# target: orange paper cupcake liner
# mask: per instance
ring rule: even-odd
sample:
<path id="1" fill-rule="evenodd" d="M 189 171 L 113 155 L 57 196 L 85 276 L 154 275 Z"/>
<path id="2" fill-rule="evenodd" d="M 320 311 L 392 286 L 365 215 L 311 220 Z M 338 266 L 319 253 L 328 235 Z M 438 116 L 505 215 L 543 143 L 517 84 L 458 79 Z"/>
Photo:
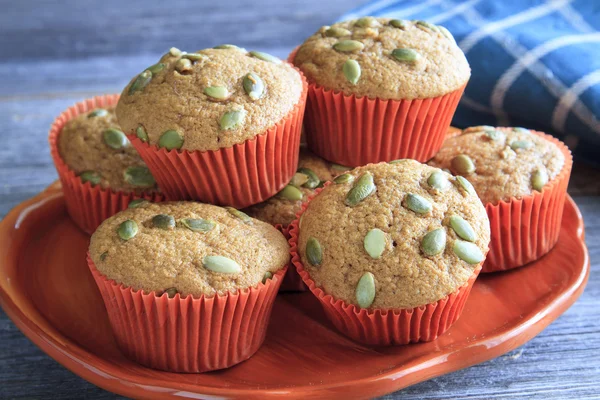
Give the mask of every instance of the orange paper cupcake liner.
<path id="1" fill-rule="evenodd" d="M 128 137 L 147 164 L 161 189 L 169 200 L 199 200 L 211 204 L 232 206 L 241 209 L 264 201 L 278 192 L 291 180 L 297 169 L 300 138 L 308 88 L 304 77 L 299 70 L 302 78 L 303 88 L 299 101 L 286 117 L 264 133 L 231 147 L 212 151 L 167 150 L 143 142 L 133 135 Z"/>
<path id="2" fill-rule="evenodd" d="M 307 144 L 312 151 L 323 158 L 342 165 L 355 167 L 378 162 L 407 158 L 425 162 L 430 159 L 439 151 L 466 85 L 448 94 L 431 98 L 407 100 L 388 100 L 348 95 L 309 82 L 308 95 L 305 122 Z M 289 55 L 289 60 L 294 60 L 296 49 Z"/>
<path id="3" fill-rule="evenodd" d="M 282 283 L 280 288 L 280 292 L 303 292 L 308 291 L 308 287 L 304 283 L 301 277 L 297 272 L 295 268 L 291 268 L 286 275 Z M 275 227 L 282 232 L 289 242 L 290 235 L 289 231 L 291 227 L 291 224 L 285 225 L 280 224 L 276 224 Z"/>
<path id="4" fill-rule="evenodd" d="M 67 210 L 71 218 L 80 229 L 89 234 L 93 233 L 104 220 L 126 208 L 131 200 L 142 198 L 154 202 L 163 201 L 163 195 L 159 193 L 147 193 L 139 195 L 111 190 L 92 185 L 88 182 L 84 183 L 66 164 L 60 156 L 58 149 L 58 138 L 63 128 L 68 121 L 83 113 L 87 113 L 95 108 L 102 107 L 106 108 L 115 106 L 119 98 L 118 94 L 94 97 L 78 103 L 61 113 L 52 124 L 49 136 L 49 143 L 53 160 L 62 185 Z"/>
<path id="5" fill-rule="evenodd" d="M 99 272 L 88 254 L 87 259 L 88 265 L 99 288 L 108 313 L 110 323 L 120 349 L 128 358 L 147 367 L 172 372 L 196 373 L 228 368 L 249 358 L 258 350 L 264 341 L 272 308 L 287 267 L 274 274 L 273 278 L 254 287 L 223 295 L 195 298 L 189 295 L 182 299 L 178 293 L 171 299 L 164 293 L 159 296 L 156 292 L 144 293 L 125 286 L 107 278 Z"/>
<path id="6" fill-rule="evenodd" d="M 540 191 L 520 198 L 513 198 L 507 201 L 501 201 L 497 204 L 487 203 L 486 210 L 490 221 L 491 235 L 490 250 L 482 269 L 483 273 L 503 271 L 525 265 L 538 259 L 547 253 L 556 245 L 559 236 L 565 200 L 572 167 L 572 156 L 570 150 L 559 140 L 549 135 L 533 131 L 532 134 L 536 134 L 553 143 L 560 149 L 564 156 L 565 162 L 559 174 Z"/>
<path id="7" fill-rule="evenodd" d="M 289 241 L 291 248 L 292 262 L 301 278 L 308 288 L 319 300 L 328 318 L 340 332 L 358 342 L 378 346 L 402 345 L 411 343 L 432 341 L 449 329 L 452 324 L 458 320 L 475 281 L 481 270 L 481 263 L 477 266 L 468 281 L 455 292 L 434 303 L 410 309 L 367 310 L 334 298 L 318 287 L 304 268 L 298 253 L 299 218 L 309 204 L 305 203 L 296 220 L 291 224 Z M 315 195 L 319 193 L 319 188 Z"/>

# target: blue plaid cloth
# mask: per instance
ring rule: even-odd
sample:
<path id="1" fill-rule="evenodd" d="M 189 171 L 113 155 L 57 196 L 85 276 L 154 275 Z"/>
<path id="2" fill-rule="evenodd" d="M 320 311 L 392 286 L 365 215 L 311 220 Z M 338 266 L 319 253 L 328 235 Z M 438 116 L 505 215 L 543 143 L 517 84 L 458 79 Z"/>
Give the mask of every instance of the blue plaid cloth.
<path id="1" fill-rule="evenodd" d="M 445 26 L 451 32 L 466 55 L 472 70 L 472 75 L 453 121 L 454 126 L 463 127 L 477 125 L 522 126 L 551 133 L 565 141 L 578 159 L 582 158 L 600 165 L 600 31 L 600 0 L 381 0 L 370 2 L 347 13 L 340 20 L 352 19 L 367 15 L 404 19 L 418 19 Z"/>

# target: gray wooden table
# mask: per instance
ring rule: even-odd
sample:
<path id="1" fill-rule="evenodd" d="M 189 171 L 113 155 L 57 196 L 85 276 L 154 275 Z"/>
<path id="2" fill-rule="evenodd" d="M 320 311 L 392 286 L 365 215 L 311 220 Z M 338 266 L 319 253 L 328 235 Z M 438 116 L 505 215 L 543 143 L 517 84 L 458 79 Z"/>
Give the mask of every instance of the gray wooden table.
<path id="1" fill-rule="evenodd" d="M 46 135 L 53 117 L 72 103 L 96 94 L 120 92 L 129 78 L 151 64 L 171 46 L 194 50 L 224 43 L 233 43 L 284 57 L 292 48 L 320 26 L 328 23 L 364 0 L 265 0 L 246 2 L 241 0 L 160 2 L 111 0 L 97 1 L 70 0 L 58 2 L 39 0 L 7 1 L 0 2 L 0 195 L 0 218 L 20 202 L 36 194 L 57 178 L 47 147 Z M 388 398 L 427 399 L 452 398 L 600 398 L 600 216 L 600 171 L 576 162 L 569 191 L 584 214 L 587 241 L 592 261 L 592 269 L 587 289 L 576 304 L 538 336 L 517 350 L 491 361 L 419 384 L 394 394 Z M 0 398 L 116 398 L 113 394 L 96 387 L 68 371 L 33 345 L 0 310 Z"/>

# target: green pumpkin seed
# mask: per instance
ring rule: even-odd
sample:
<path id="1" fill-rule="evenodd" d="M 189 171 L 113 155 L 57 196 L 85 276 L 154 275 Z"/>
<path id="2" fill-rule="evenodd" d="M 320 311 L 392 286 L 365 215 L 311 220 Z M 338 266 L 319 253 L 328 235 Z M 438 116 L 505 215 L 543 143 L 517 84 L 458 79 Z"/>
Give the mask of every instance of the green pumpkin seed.
<path id="1" fill-rule="evenodd" d="M 147 143 L 149 140 L 148 134 L 147 133 L 145 129 L 142 125 L 139 125 L 136 129 L 136 136 L 143 142 Z"/>
<path id="2" fill-rule="evenodd" d="M 252 100 L 257 100 L 261 98 L 264 94 L 265 90 L 265 85 L 263 81 L 256 73 L 250 72 L 243 79 L 243 87 L 245 91 Z"/>
<path id="3" fill-rule="evenodd" d="M 517 133 L 528 134 L 532 133 L 531 132 L 529 129 L 521 127 L 514 127 L 512 130 Z"/>
<path id="4" fill-rule="evenodd" d="M 120 149 L 128 145 L 129 142 L 125 134 L 121 131 L 117 129 L 113 128 L 109 128 L 103 132 L 103 140 L 106 145 L 113 149 Z"/>
<path id="5" fill-rule="evenodd" d="M 324 32 L 324 33 L 326 37 L 333 37 L 338 38 L 351 35 L 351 31 L 347 29 L 343 28 L 336 27 L 332 27 L 328 29 Z"/>
<path id="6" fill-rule="evenodd" d="M 351 169 L 350 167 L 345 166 L 338 164 L 333 163 L 332 162 L 331 167 L 333 170 L 342 171 L 347 171 Z"/>
<path id="7" fill-rule="evenodd" d="M 542 191 L 542 189 L 548 182 L 549 178 L 547 172 L 544 170 L 536 169 L 532 174 L 531 178 L 532 186 L 533 189 L 538 191 Z"/>
<path id="8" fill-rule="evenodd" d="M 143 90 L 150 82 L 152 79 L 152 74 L 151 72 L 146 70 L 137 76 L 136 78 L 130 86 L 128 91 L 128 95 L 133 95 L 135 92 Z"/>
<path id="9" fill-rule="evenodd" d="M 362 275 L 359 281 L 356 288 L 355 294 L 358 306 L 362 308 L 366 308 L 370 307 L 374 300 L 375 296 L 375 283 L 374 276 L 371 272 L 367 272 Z"/>
<path id="10" fill-rule="evenodd" d="M 342 184 L 346 183 L 351 182 L 354 180 L 354 176 L 350 174 L 345 173 L 338 176 L 332 181 L 337 184 Z"/>
<path id="11" fill-rule="evenodd" d="M 282 62 L 280 59 L 267 53 L 258 51 L 250 51 L 249 54 L 253 57 L 257 58 L 261 60 L 278 64 Z"/>
<path id="12" fill-rule="evenodd" d="M 510 145 L 511 149 L 515 150 L 520 149 L 528 149 L 533 147 L 534 145 L 532 142 L 524 140 L 517 140 L 510 143 Z"/>
<path id="13" fill-rule="evenodd" d="M 392 19 L 394 20 L 390 20 L 389 25 L 394 27 L 397 28 L 405 30 L 408 26 L 408 21 L 404 20 Z"/>
<path id="14" fill-rule="evenodd" d="M 289 184 L 299 188 L 307 182 L 308 182 L 309 178 L 307 175 L 299 172 L 296 172 L 292 178 Z"/>
<path id="15" fill-rule="evenodd" d="M 192 64 L 191 60 L 183 58 L 180 58 L 175 65 L 175 69 L 182 74 L 185 73 L 192 71 Z"/>
<path id="16" fill-rule="evenodd" d="M 440 191 L 445 191 L 450 187 L 450 183 L 446 175 L 442 171 L 438 170 L 433 172 L 432 172 L 428 178 L 427 182 L 431 187 Z"/>
<path id="17" fill-rule="evenodd" d="M 108 113 L 108 111 L 104 109 L 101 108 L 97 108 L 89 113 L 86 118 L 102 117 L 107 115 Z"/>
<path id="18" fill-rule="evenodd" d="M 101 182 L 101 178 L 100 174 L 94 171 L 83 171 L 79 176 L 83 183 L 89 182 L 93 185 L 97 185 Z"/>
<path id="19" fill-rule="evenodd" d="M 432 210 L 432 205 L 430 201 L 425 198 L 421 196 L 416 194 L 408 193 L 405 198 L 405 203 L 407 208 L 419 214 L 426 214 Z"/>
<path id="20" fill-rule="evenodd" d="M 150 171 L 147 167 L 143 166 L 133 166 L 125 169 L 124 174 L 124 180 L 131 185 L 142 188 L 146 188 L 153 187 L 156 183 Z"/>
<path id="21" fill-rule="evenodd" d="M 365 235 L 364 242 L 364 248 L 371 258 L 376 259 L 380 258 L 385 249 L 386 244 L 386 240 L 385 233 L 381 230 L 377 228 L 373 228 Z"/>
<path id="22" fill-rule="evenodd" d="M 157 63 L 147 68 L 146 70 L 151 72 L 153 76 L 161 72 L 166 66 L 166 64 L 162 63 Z"/>
<path id="23" fill-rule="evenodd" d="M 211 220 L 202 219 L 184 218 L 180 222 L 187 228 L 193 231 L 198 232 L 208 232 L 216 227 L 216 222 Z"/>
<path id="24" fill-rule="evenodd" d="M 131 201 L 130 201 L 128 205 L 128 208 L 137 208 L 150 203 L 148 200 L 142 199 L 135 199 Z"/>
<path id="25" fill-rule="evenodd" d="M 233 260 L 229 258 L 222 256 L 205 256 L 203 259 L 203 267 L 211 271 L 219 273 L 236 274 L 241 272 L 241 268 L 239 264 Z"/>
<path id="26" fill-rule="evenodd" d="M 169 299 L 170 298 L 174 298 L 174 297 L 178 292 L 176 288 L 172 287 L 165 290 L 164 293 L 166 293 Z"/>
<path id="27" fill-rule="evenodd" d="M 229 93 L 227 88 L 222 86 L 210 86 L 212 87 L 207 87 L 203 90 L 204 94 L 212 98 L 212 99 L 221 100 L 225 100 L 229 97 Z"/>
<path id="28" fill-rule="evenodd" d="M 425 21 L 416 21 L 417 28 L 418 27 L 419 27 L 427 29 L 434 31 L 438 31 L 438 27 L 436 25 L 429 23 Z"/>
<path id="29" fill-rule="evenodd" d="M 470 157 L 464 154 L 459 154 L 451 160 L 451 168 L 458 174 L 463 175 L 467 175 L 475 172 L 475 165 Z"/>
<path id="30" fill-rule="evenodd" d="M 315 172 L 308 168 L 302 167 L 297 170 L 297 172 L 307 175 L 309 179 L 308 180 L 303 186 L 307 188 L 313 189 L 317 187 L 321 181 L 320 180 L 320 179 Z"/>
<path id="31" fill-rule="evenodd" d="M 495 130 L 486 130 L 484 133 L 488 139 L 489 138 L 491 140 L 499 140 L 504 137 L 504 133 L 501 131 L 497 130 L 493 129 Z"/>
<path id="32" fill-rule="evenodd" d="M 362 17 L 357 20 L 354 25 L 360 27 L 365 28 L 370 27 L 374 27 L 379 25 L 379 23 L 375 18 L 371 17 Z"/>
<path id="33" fill-rule="evenodd" d="M 188 59 L 193 62 L 199 61 L 207 58 L 208 57 L 204 55 L 199 53 L 188 53 L 184 55 L 182 55 L 182 58 Z"/>
<path id="34" fill-rule="evenodd" d="M 107 251 L 103 252 L 100 256 L 100 261 L 104 261 L 108 255 L 108 252 Z"/>
<path id="35" fill-rule="evenodd" d="M 169 54 L 172 56 L 177 57 L 182 55 L 183 54 L 182 51 L 175 47 L 171 47 L 169 51 Z"/>
<path id="36" fill-rule="evenodd" d="M 262 280 L 262 283 L 265 284 L 268 279 L 272 279 L 273 275 L 270 271 L 267 271 L 264 276 Z"/>
<path id="37" fill-rule="evenodd" d="M 291 201 L 297 201 L 302 200 L 303 196 L 302 192 L 295 186 L 291 185 L 287 185 L 277 194 L 281 197 Z"/>
<path id="38" fill-rule="evenodd" d="M 480 263 L 485 259 L 484 255 L 480 249 L 474 244 L 466 241 L 460 240 L 455 240 L 453 247 L 453 252 L 462 260 L 466 262 L 471 265 Z"/>
<path id="39" fill-rule="evenodd" d="M 129 219 L 121 223 L 117 229 L 117 234 L 121 239 L 126 241 L 131 239 L 137 235 L 138 231 L 138 224 L 134 221 Z"/>
<path id="40" fill-rule="evenodd" d="M 461 217 L 456 215 L 450 216 L 450 224 L 452 228 L 456 233 L 459 237 L 470 242 L 476 241 L 477 236 L 475 231 L 467 221 Z"/>
<path id="41" fill-rule="evenodd" d="M 184 142 L 184 138 L 177 131 L 173 130 L 166 130 L 160 137 L 158 143 L 158 147 L 167 149 L 168 150 L 179 149 L 183 146 Z"/>
<path id="42" fill-rule="evenodd" d="M 350 59 L 344 63 L 342 70 L 344 75 L 348 82 L 352 83 L 354 85 L 357 83 L 361 75 L 361 68 L 359 63 L 356 60 Z"/>
<path id="43" fill-rule="evenodd" d="M 308 261 L 311 265 L 316 266 L 320 265 L 322 261 L 322 249 L 320 244 L 318 240 L 313 237 L 309 237 L 306 244 L 305 254 Z"/>
<path id="44" fill-rule="evenodd" d="M 469 127 L 463 130 L 463 134 L 475 132 L 486 131 L 495 130 L 495 128 L 491 126 L 485 125 L 479 125 L 481 126 L 477 126 Z"/>
<path id="45" fill-rule="evenodd" d="M 399 49 L 394 49 L 391 54 L 393 58 L 394 58 L 398 61 L 402 62 L 413 63 L 417 61 L 417 60 L 420 56 L 418 52 L 416 50 L 412 49 L 402 48 L 397 48 Z"/>
<path id="46" fill-rule="evenodd" d="M 240 219 L 245 223 L 250 223 L 252 222 L 252 218 L 245 213 L 232 207 L 225 207 L 226 210 L 232 215 Z"/>
<path id="47" fill-rule="evenodd" d="M 421 241 L 421 248 L 423 252 L 426 256 L 434 256 L 439 254 L 443 252 L 445 248 L 446 244 L 446 234 L 445 229 L 439 228 L 429 232 L 425 235 L 423 237 Z"/>
<path id="48" fill-rule="evenodd" d="M 376 191 L 376 187 L 374 183 L 373 175 L 367 171 L 360 176 L 355 182 L 354 185 L 348 192 L 345 199 L 345 204 L 351 207 L 355 206 L 364 200 L 369 196 Z"/>
<path id="49" fill-rule="evenodd" d="M 224 113 L 219 122 L 220 128 L 223 130 L 234 130 L 240 127 L 243 123 L 247 112 L 243 109 L 239 110 L 234 110 Z"/>
<path id="50" fill-rule="evenodd" d="M 229 44 L 221 44 L 223 45 L 219 45 L 212 48 L 215 49 L 233 49 L 245 52 L 246 51 L 245 49 L 235 45 Z"/>
<path id="51" fill-rule="evenodd" d="M 152 223 L 154 227 L 165 230 L 171 230 L 175 228 L 176 222 L 175 224 L 175 219 L 171 215 L 165 214 L 157 214 L 159 215 L 155 215 L 152 219 Z"/>
<path id="52" fill-rule="evenodd" d="M 354 40 L 341 40 L 334 44 L 333 47 L 336 50 L 342 52 L 353 52 L 358 50 L 359 51 L 363 49 L 364 48 L 364 44 L 362 42 Z"/>
<path id="53" fill-rule="evenodd" d="M 460 176 L 456 176 L 456 181 L 460 187 L 462 187 L 467 193 L 472 195 L 476 195 L 476 192 L 472 184 L 465 178 L 459 175 Z"/>
<path id="54" fill-rule="evenodd" d="M 455 43 L 456 43 L 455 39 L 452 34 L 448 29 L 443 26 L 439 25 L 441 26 L 437 26 L 438 29 L 441 34 L 451 41 Z"/>

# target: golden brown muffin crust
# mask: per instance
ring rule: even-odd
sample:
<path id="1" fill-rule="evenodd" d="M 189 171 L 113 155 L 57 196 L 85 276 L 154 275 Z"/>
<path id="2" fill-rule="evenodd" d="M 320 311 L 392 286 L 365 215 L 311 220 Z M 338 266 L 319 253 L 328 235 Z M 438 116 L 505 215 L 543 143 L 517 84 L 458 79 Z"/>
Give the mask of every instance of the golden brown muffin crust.
<path id="1" fill-rule="evenodd" d="M 285 266 L 289 259 L 289 247 L 282 234 L 269 224 L 253 219 L 248 223 L 234 216 L 222 207 L 192 202 L 171 202 L 167 203 L 148 203 L 137 208 L 129 208 L 104 221 L 91 238 L 90 255 L 98 270 L 107 277 L 132 288 L 147 291 L 162 291 L 173 287 L 183 296 L 190 294 L 196 296 L 222 294 L 254 286 L 262 281 L 267 271 L 274 273 Z M 241 273 L 220 273 L 209 270 L 203 266 L 203 258 L 208 255 L 223 256 L 232 259 L 241 266 Z M 216 226 L 208 232 L 191 231 L 180 223 L 183 218 L 205 219 L 216 221 Z M 139 231 L 133 238 L 126 241 L 119 237 L 117 230 L 121 223 L 130 219 L 137 223 Z M 158 214 L 169 214 L 177 221 L 174 229 L 162 229 L 154 226 L 151 219 Z"/>
<path id="2" fill-rule="evenodd" d="M 264 202 L 257 204 L 244 210 L 251 216 L 274 225 L 279 224 L 283 226 L 287 226 L 296 218 L 296 214 L 300 211 L 302 204 L 314 193 L 315 189 L 300 186 L 298 188 L 302 194 L 302 200 L 291 200 L 284 197 L 280 194 L 274 196 Z M 299 173 L 301 168 L 307 168 L 314 172 L 322 182 L 330 181 L 342 171 L 335 169 L 331 163 L 317 156 L 302 145 L 299 156 Z"/>
<path id="3" fill-rule="evenodd" d="M 501 200 L 507 200 L 514 197 L 519 198 L 532 193 L 532 175 L 535 170 L 542 170 L 547 172 L 549 181 L 555 178 L 560 172 L 565 163 L 564 155 L 555 144 L 547 140 L 538 132 L 520 128 L 471 127 L 464 130 L 462 135 L 446 139 L 438 154 L 428 163 L 436 167 L 450 169 L 453 173 L 465 176 L 473 185 L 484 204 L 490 203 L 495 204 Z M 461 154 L 467 155 L 473 162 L 475 169 L 473 173 L 460 173 L 452 164 L 452 159 Z M 534 144 L 529 148 L 511 148 L 512 143 L 522 141 Z M 490 135 L 497 138 L 492 139 L 487 132 L 500 132 Z"/>
<path id="4" fill-rule="evenodd" d="M 300 68 L 309 80 L 325 88 L 371 98 L 396 99 L 410 99 L 435 97 L 455 91 L 467 83 L 470 76 L 470 68 L 464 55 L 451 36 L 447 37 L 437 26 L 431 29 L 419 24 L 415 21 L 404 21 L 404 28 L 393 27 L 387 18 L 372 18 L 372 27 L 357 27 L 357 20 L 346 21 L 323 27 L 300 46 L 294 58 L 294 64 Z M 343 67 L 348 59 L 356 60 L 360 66 L 361 74 L 355 85 L 344 76 Z M 392 50 L 403 48 L 416 50 L 419 56 L 416 62 L 401 62 L 392 57 Z M 346 52 L 336 50 L 332 47 L 342 40 L 353 40 L 362 42 L 364 49 Z M 349 35 L 334 37 L 327 36 L 328 29 L 342 29 L 350 31 Z"/>
<path id="5" fill-rule="evenodd" d="M 176 130 L 184 139 L 182 149 L 193 150 L 215 150 L 229 147 L 252 138 L 277 124 L 299 103 L 303 87 L 300 74 L 289 64 L 282 62 L 269 62 L 252 56 L 243 49 L 205 49 L 198 52 L 200 60 L 194 61 L 189 70 L 180 72 L 178 64 L 186 55 L 173 55 L 169 52 L 159 60 L 166 66 L 160 71 L 152 74 L 152 80 L 142 89 L 129 94 L 134 78 L 124 90 L 117 106 L 117 114 L 121 125 L 127 133 L 133 133 L 141 124 L 148 134 L 150 144 L 157 144 L 162 134 L 169 130 Z M 244 77 L 251 72 L 257 74 L 265 84 L 264 95 L 254 101 L 246 92 L 243 86 Z M 232 111 L 246 112 L 243 120 L 236 128 L 226 130 L 221 127 L 220 121 L 224 114 Z M 207 87 L 226 87 L 229 96 L 224 100 L 217 100 L 203 92 Z"/>
<path id="6" fill-rule="evenodd" d="M 477 267 L 460 259 L 453 251 L 453 243 L 459 238 L 449 224 L 450 216 L 460 216 L 470 223 L 477 236 L 473 243 L 485 254 L 490 240 L 489 222 L 485 209 L 475 194 L 470 194 L 458 186 L 452 176 L 439 170 L 412 160 L 405 160 L 394 165 L 382 163 L 357 168 L 349 173 L 357 178 L 367 171 L 373 174 L 376 191 L 353 208 L 346 205 L 344 199 L 354 183 L 330 184 L 310 202 L 300 221 L 298 249 L 304 267 L 318 286 L 326 293 L 349 304 L 358 304 L 356 297 L 356 287 L 363 274 L 371 271 L 375 280 L 375 297 L 370 309 L 412 308 L 435 302 L 455 291 L 468 281 Z M 421 249 L 421 240 L 426 233 L 439 228 L 445 229 L 447 236 L 444 252 L 434 256 L 425 256 Z M 364 245 L 365 235 L 376 227 L 385 233 L 385 248 L 380 258 L 374 260 L 366 251 Z M 417 214 L 405 206 L 407 193 L 417 194 L 432 202 L 432 210 L 425 214 Z M 306 242 L 311 237 L 316 238 L 322 247 L 322 263 L 317 266 L 311 265 L 306 255 Z M 443 191 L 432 188 L 426 181 L 433 171 L 441 173 L 450 181 L 450 185 Z"/>
<path id="7" fill-rule="evenodd" d="M 102 188 L 109 188 L 117 191 L 138 193 L 157 191 L 156 183 L 150 187 L 135 186 L 125 179 L 125 171 L 130 167 L 147 167 L 131 144 L 126 139 L 126 145 L 118 149 L 110 148 L 104 140 L 103 133 L 110 128 L 120 130 L 113 107 L 105 110 L 107 114 L 94 116 L 95 111 L 101 113 L 103 109 L 96 109 L 84 114 L 79 115 L 66 123 L 58 137 L 58 150 L 61 158 L 77 176 L 91 170 L 101 176 L 99 184 Z"/>

